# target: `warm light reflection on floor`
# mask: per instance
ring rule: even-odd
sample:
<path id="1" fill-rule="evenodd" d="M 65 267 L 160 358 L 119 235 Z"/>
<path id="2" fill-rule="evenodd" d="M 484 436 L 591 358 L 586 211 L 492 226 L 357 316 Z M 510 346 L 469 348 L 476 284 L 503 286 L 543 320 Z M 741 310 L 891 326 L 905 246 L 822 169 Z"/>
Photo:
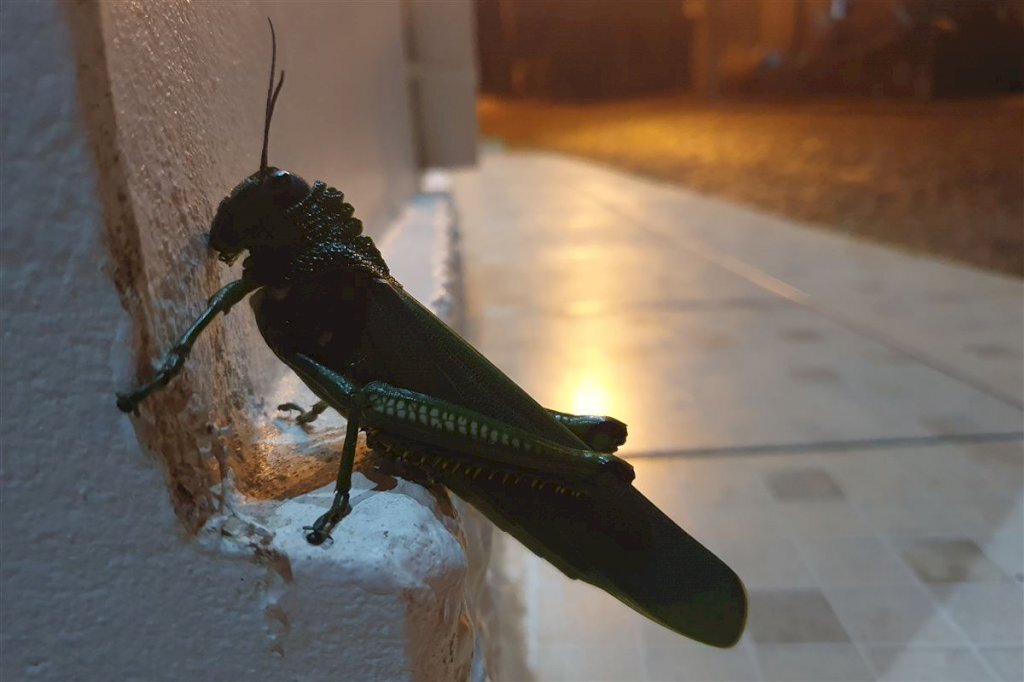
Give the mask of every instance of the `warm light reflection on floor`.
<path id="1" fill-rule="evenodd" d="M 635 487 L 677 523 L 736 570 L 750 591 L 751 617 L 747 635 L 734 650 L 717 650 L 692 643 L 642 618 L 610 596 L 566 576 L 516 543 L 495 541 L 496 566 L 520 586 L 527 664 L 539 680 L 760 680 L 1021 679 L 1021 451 L 1020 411 L 919 361 L 917 353 L 939 353 L 968 376 L 981 361 L 949 350 L 983 343 L 1016 349 L 1002 360 L 988 359 L 995 377 L 1020 378 L 1020 289 L 1014 283 L 849 243 L 839 243 L 749 212 L 587 165 L 540 155 L 494 155 L 457 183 L 475 344 L 545 406 L 565 411 L 606 414 L 627 422 L 630 436 L 620 454 L 636 468 Z M 860 312 L 866 326 L 901 336 L 914 353 L 900 353 L 808 306 L 795 305 L 785 286 L 809 292 L 831 310 Z M 939 442 L 938 433 L 1007 434 L 1004 443 Z"/>
<path id="2" fill-rule="evenodd" d="M 610 322 L 608 317 L 597 314 L 585 314 L 580 317 L 570 317 L 550 326 L 552 359 L 561 365 L 559 371 L 552 374 L 561 378 L 554 388 L 551 404 L 575 414 L 609 415 L 626 421 L 624 401 L 631 395 L 622 384 L 616 365 L 612 360 L 615 356 L 615 346 L 623 333 L 621 326 Z M 596 307 L 603 311 L 605 301 L 584 301 L 575 309 Z"/>
<path id="3" fill-rule="evenodd" d="M 1022 271 L 1020 218 L 1022 209 L 1022 100 L 1018 95 L 1005 98 L 941 100 L 927 102 L 873 99 L 705 102 L 681 96 L 582 104 L 480 98 L 478 110 L 482 132 L 510 147 L 545 149 L 572 154 L 761 207 L 780 214 L 1021 276 Z"/>

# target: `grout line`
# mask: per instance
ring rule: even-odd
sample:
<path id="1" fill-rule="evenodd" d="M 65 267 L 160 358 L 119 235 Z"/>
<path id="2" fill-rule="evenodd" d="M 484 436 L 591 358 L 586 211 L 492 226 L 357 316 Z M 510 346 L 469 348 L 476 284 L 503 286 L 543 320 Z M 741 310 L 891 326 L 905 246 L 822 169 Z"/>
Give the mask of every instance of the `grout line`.
<path id="1" fill-rule="evenodd" d="M 741 277 L 786 299 L 857 334 L 887 347 L 892 350 L 1016 409 L 1024 409 L 1024 402 L 1015 396 L 1004 393 L 949 364 L 935 359 L 861 321 L 834 311 L 820 304 L 808 294 L 779 280 L 751 265 L 717 251 L 692 245 L 688 239 L 681 246 Z"/>
<path id="2" fill-rule="evenodd" d="M 986 657 L 982 655 L 981 648 L 955 618 L 945 607 L 929 584 L 925 582 L 909 564 L 897 547 L 894 536 L 891 532 L 877 532 L 880 540 L 902 565 L 910 571 L 916 583 L 926 594 L 934 610 L 934 614 L 962 638 L 962 644 L 930 642 L 919 644 L 915 642 L 899 643 L 892 644 L 903 649 L 934 647 L 938 648 L 953 649 L 958 648 L 967 650 L 972 653 L 992 680 L 998 680 L 1002 677 L 996 674 Z M 880 677 L 875 665 L 867 654 L 868 643 L 863 643 L 864 649 L 864 657 L 869 667 Z M 967 582 L 956 582 L 949 585 L 978 584 Z M 881 643 L 871 643 L 872 646 L 879 646 Z M 886 642 L 883 646 L 890 645 Z"/>
<path id="3" fill-rule="evenodd" d="M 748 659 L 752 664 L 753 669 L 755 673 L 755 680 L 758 682 L 763 682 L 766 678 L 758 653 L 758 645 L 751 634 L 747 639 L 744 648 Z M 749 619 L 749 611 L 748 613 L 748 621 Z"/>
<path id="4" fill-rule="evenodd" d="M 678 235 L 668 235 L 641 222 L 636 227 L 659 239 L 670 242 L 743 279 L 782 298 L 834 322 L 861 336 L 882 344 L 888 348 L 1018 410 L 1024 410 L 1024 403 L 1016 396 L 1006 394 L 947 363 L 931 358 L 912 347 L 881 332 L 868 324 L 834 311 L 820 304 L 809 294 L 767 273 L 753 265 L 723 252 Z M 626 219 L 631 217 L 617 206 L 589 193 L 586 189 L 575 187 L 578 191 L 597 201 L 610 210 Z M 652 217 L 653 222 L 660 222 L 656 217 Z"/>
<path id="5" fill-rule="evenodd" d="M 716 311 L 739 309 L 744 310 L 760 310 L 790 305 L 788 301 L 782 301 L 766 296 L 755 297 L 751 296 L 714 299 L 660 300 L 646 300 L 617 303 L 612 307 L 591 311 L 574 311 L 565 304 L 558 308 L 545 308 L 533 303 L 501 304 L 501 308 L 514 311 L 518 316 L 528 318 L 587 319 L 631 316 L 642 313 L 678 313 Z M 574 304 L 590 303 L 590 301 L 579 299 Z M 484 312 L 480 316 L 488 314 Z"/>
<path id="6" fill-rule="evenodd" d="M 929 436 L 913 436 L 823 441 L 795 443 L 765 444 L 678 449 L 674 450 L 633 452 L 619 453 L 625 459 L 656 458 L 679 458 L 713 456 L 776 454 L 797 454 L 809 452 L 833 452 L 946 445 L 951 444 L 996 443 L 1024 441 L 1024 432 L 1019 431 L 999 432 L 948 434 Z"/>

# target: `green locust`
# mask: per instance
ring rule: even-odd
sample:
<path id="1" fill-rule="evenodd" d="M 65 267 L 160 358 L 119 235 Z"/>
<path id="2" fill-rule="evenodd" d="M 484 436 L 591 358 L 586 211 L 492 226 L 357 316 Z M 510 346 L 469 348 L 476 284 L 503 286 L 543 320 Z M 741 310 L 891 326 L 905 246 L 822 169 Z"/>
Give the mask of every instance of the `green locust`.
<path id="1" fill-rule="evenodd" d="M 312 183 L 267 163 L 270 120 L 284 80 L 283 71 L 275 86 L 276 43 L 271 25 L 273 50 L 260 169 L 240 182 L 217 207 L 208 243 L 228 265 L 246 250 L 242 278 L 223 287 L 173 347 L 153 380 L 116 399 L 119 409 L 133 413 L 149 394 L 165 386 L 181 369 L 195 341 L 209 322 L 249 296 L 259 329 L 271 349 L 324 401 L 298 416 L 306 423 L 329 406 L 348 418 L 333 506 L 309 527 L 308 542 L 319 545 L 350 510 L 349 493 L 358 431 L 365 430 L 369 446 L 415 469 L 454 492 L 519 541 L 569 576 L 595 585 L 651 619 L 680 634 L 720 648 L 735 644 L 746 621 L 746 595 L 740 579 L 726 564 L 690 536 L 632 486 L 633 466 L 612 454 L 626 440 L 626 425 L 610 417 L 576 416 L 545 409 L 449 327 L 407 293 L 394 278 L 341 192 L 320 181 Z"/>

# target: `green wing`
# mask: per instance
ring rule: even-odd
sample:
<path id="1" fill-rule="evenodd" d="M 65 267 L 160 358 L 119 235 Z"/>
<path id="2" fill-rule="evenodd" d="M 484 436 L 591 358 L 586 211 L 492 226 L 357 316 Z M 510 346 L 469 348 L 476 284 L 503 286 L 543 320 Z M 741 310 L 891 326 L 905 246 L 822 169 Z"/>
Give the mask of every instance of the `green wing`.
<path id="1" fill-rule="evenodd" d="M 464 448 L 439 434 L 414 433 L 397 425 L 371 433 L 371 444 L 426 470 L 431 475 L 533 551 L 568 575 L 601 588 L 644 615 L 678 633 L 713 646 L 732 646 L 743 632 L 746 616 L 746 597 L 741 581 L 728 566 L 673 522 L 631 485 L 612 476 L 557 478 L 554 467 L 512 466 L 487 458 L 486 445 L 466 440 Z M 510 379 L 423 306 L 388 280 L 378 280 L 368 294 L 365 326 L 361 335 L 362 371 L 375 380 L 474 411 L 563 446 L 584 451 L 586 446 Z M 310 383 L 310 370 L 293 356 L 280 356 Z M 324 399 L 330 392 L 322 389 L 315 392 Z"/>
<path id="2" fill-rule="evenodd" d="M 582 441 L 554 419 L 550 413 L 477 350 L 397 284 L 387 280 L 376 280 L 368 293 L 362 348 L 365 371 L 371 379 L 436 397 L 460 405 L 568 447 L 585 447 Z"/>
<path id="3" fill-rule="evenodd" d="M 747 606 L 745 590 L 738 576 L 720 559 L 682 529 L 630 484 L 607 477 L 590 481 L 553 481 L 548 473 L 503 469 L 482 458 L 429 449 L 381 433 L 375 438 L 394 452 L 430 452 L 432 456 L 408 458 L 429 472 L 430 476 L 486 515 L 493 522 L 571 578 L 583 580 L 611 594 L 635 610 L 679 634 L 713 646 L 726 647 L 736 644 L 745 626 Z"/>

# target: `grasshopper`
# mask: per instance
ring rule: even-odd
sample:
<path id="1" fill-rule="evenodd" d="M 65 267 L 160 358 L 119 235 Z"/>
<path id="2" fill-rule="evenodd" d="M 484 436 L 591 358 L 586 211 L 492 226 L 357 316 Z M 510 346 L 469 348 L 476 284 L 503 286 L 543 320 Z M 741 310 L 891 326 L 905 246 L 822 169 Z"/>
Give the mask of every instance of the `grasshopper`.
<path id="1" fill-rule="evenodd" d="M 260 169 L 240 182 L 217 207 L 208 244 L 229 266 L 246 250 L 242 278 L 227 285 L 209 299 L 208 307 L 177 341 L 153 378 L 130 393 L 117 395 L 117 407 L 136 414 L 140 403 L 179 373 L 194 343 L 208 324 L 248 296 L 259 329 L 271 349 L 322 401 L 306 411 L 289 402 L 280 409 L 300 411 L 299 422 L 309 422 L 329 406 L 346 417 L 347 425 L 332 506 L 308 528 L 308 542 L 320 545 L 350 510 L 349 495 L 358 431 L 365 430 L 369 445 L 444 485 L 570 578 L 585 580 L 673 631 L 714 646 L 727 647 L 737 642 L 746 621 L 746 595 L 740 579 L 728 566 L 678 526 L 630 484 L 635 476 L 631 465 L 612 454 L 626 440 L 626 425 L 610 417 L 573 415 L 545 409 L 462 338 L 406 292 L 393 276 L 342 192 L 318 180 L 311 185 L 298 176 L 267 164 L 270 122 L 285 77 L 282 71 L 275 88 L 276 40 L 271 23 L 272 53 Z"/>

